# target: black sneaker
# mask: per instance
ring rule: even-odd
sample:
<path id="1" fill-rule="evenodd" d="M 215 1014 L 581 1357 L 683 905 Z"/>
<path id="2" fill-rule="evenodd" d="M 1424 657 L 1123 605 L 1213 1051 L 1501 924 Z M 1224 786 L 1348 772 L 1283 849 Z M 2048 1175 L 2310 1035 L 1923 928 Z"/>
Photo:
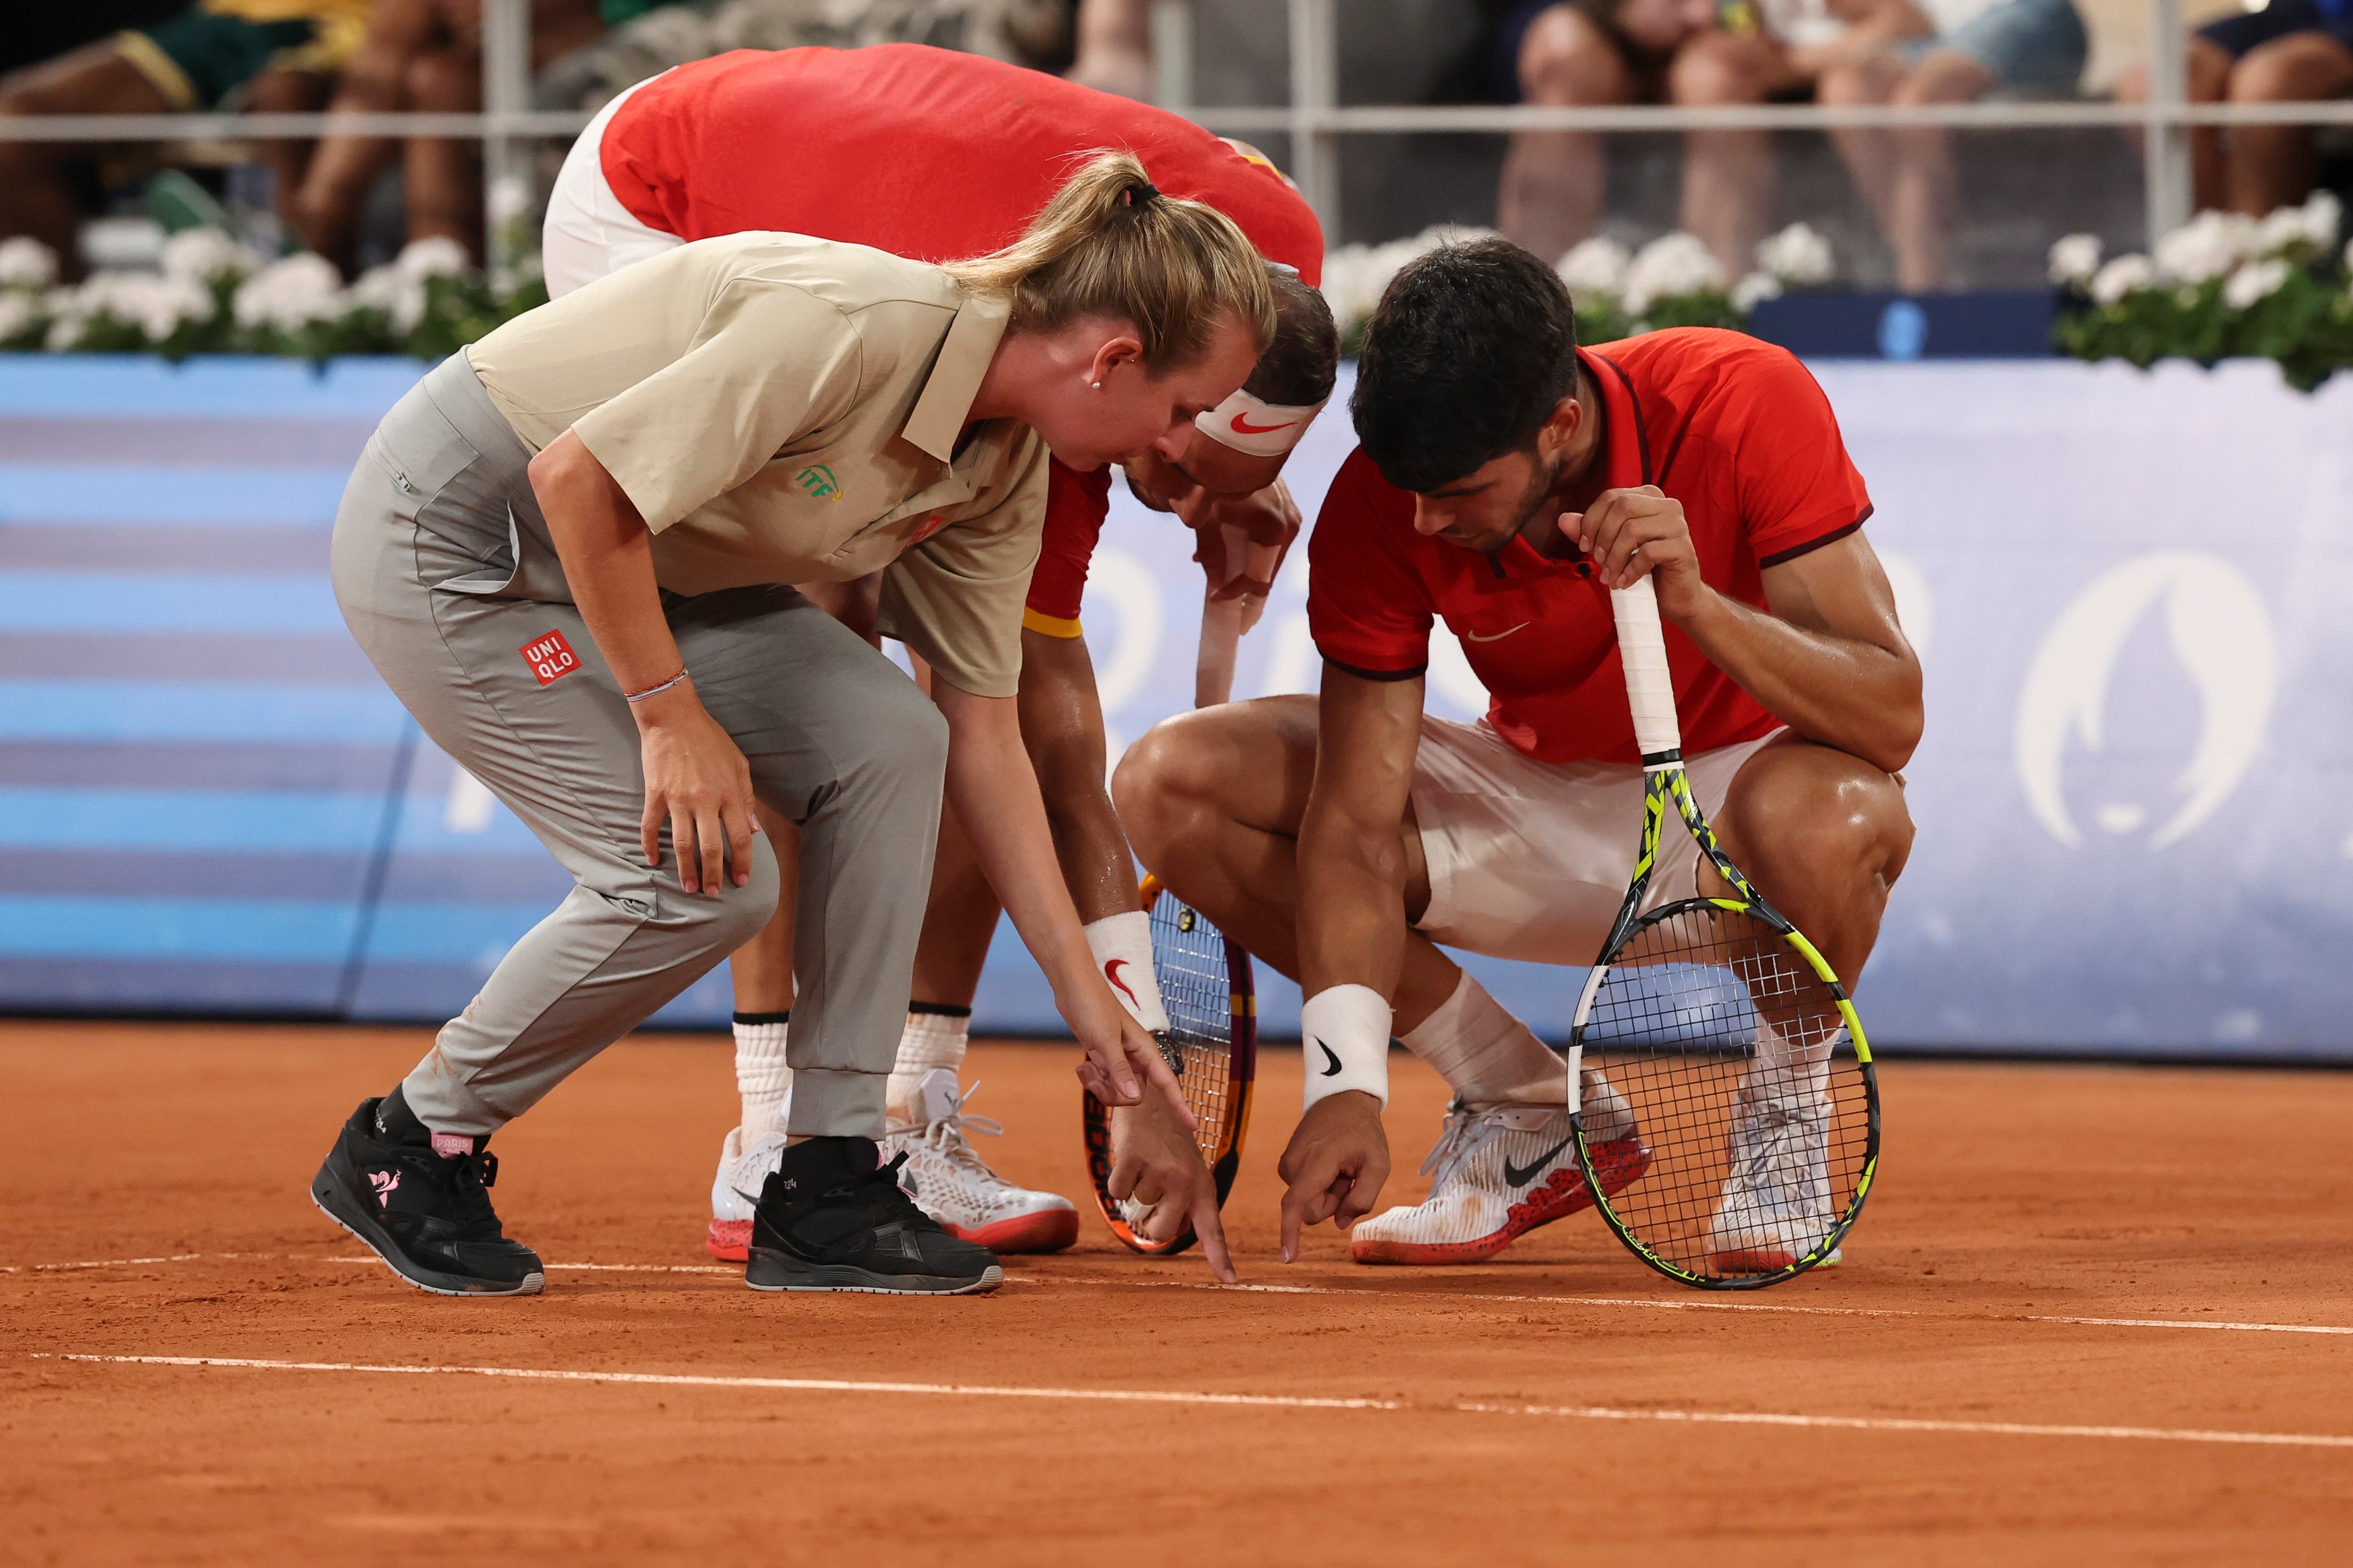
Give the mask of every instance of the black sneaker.
<path id="1" fill-rule="evenodd" d="M 435 1152 L 430 1136 L 397 1091 L 383 1100 L 364 1100 L 344 1126 L 311 1185 L 311 1196 L 322 1211 L 373 1249 L 395 1272 L 421 1289 L 443 1295 L 528 1295 L 543 1289 L 543 1268 L 536 1254 L 505 1237 L 485 1189 L 495 1183 L 497 1162 L 479 1136 L 470 1153 L 447 1157 Z"/>
<path id="2" fill-rule="evenodd" d="M 991 1292 L 1003 1283 L 1003 1271 L 988 1248 L 956 1237 L 921 1211 L 897 1183 L 903 1153 L 883 1166 L 875 1142 L 860 1137 L 811 1138 L 786 1149 L 778 1169 L 768 1175 L 754 1212 L 745 1281 L 754 1289 L 950 1294 Z"/>

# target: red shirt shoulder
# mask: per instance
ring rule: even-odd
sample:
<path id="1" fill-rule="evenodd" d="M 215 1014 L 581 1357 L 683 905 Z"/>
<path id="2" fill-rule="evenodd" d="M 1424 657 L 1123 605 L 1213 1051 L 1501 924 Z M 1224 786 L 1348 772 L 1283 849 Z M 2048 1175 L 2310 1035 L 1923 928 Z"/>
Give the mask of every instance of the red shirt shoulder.
<path id="1" fill-rule="evenodd" d="M 1873 510 L 1866 488 L 1847 453 L 1828 398 L 1802 363 L 1786 349 L 1733 331 L 1694 328 L 1669 330 L 1593 348 L 1588 357 L 1623 371 L 1638 403 L 1651 481 L 1681 498 L 1680 485 L 1706 489 L 1728 505 L 1746 547 L 1760 566 L 1778 564 L 1856 530 Z"/>
<path id="2" fill-rule="evenodd" d="M 638 89 L 607 123 L 600 151 L 607 181 L 627 209 L 649 226 L 689 240 L 754 229 L 774 229 L 866 245 L 932 262 L 986 253 L 1011 241 L 1053 194 L 1078 155 L 1106 146 L 1134 151 L 1164 193 L 1205 201 L 1233 218 L 1261 253 L 1319 283 L 1324 237 L 1311 208 L 1269 165 L 1248 159 L 1199 125 L 1166 110 L 978 56 L 913 44 L 853 49 L 739 50 L 677 68 Z"/>

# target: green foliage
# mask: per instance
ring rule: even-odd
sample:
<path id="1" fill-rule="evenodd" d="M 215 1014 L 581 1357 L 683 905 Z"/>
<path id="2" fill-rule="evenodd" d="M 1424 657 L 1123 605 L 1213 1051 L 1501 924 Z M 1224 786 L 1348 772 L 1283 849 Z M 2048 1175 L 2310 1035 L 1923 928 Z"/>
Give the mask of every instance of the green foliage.
<path id="1" fill-rule="evenodd" d="M 2055 345 L 2063 353 L 2086 360 L 2121 359 L 2145 369 L 2165 358 L 2184 358 L 2208 365 L 2232 356 L 2270 358 L 2280 364 L 2284 380 L 2300 390 L 2313 391 L 2337 371 L 2353 367 L 2353 300 L 2334 271 L 2307 265 L 2292 268 L 2280 287 L 2242 310 L 2229 304 L 2221 279 L 2193 286 L 2162 285 L 2136 290 L 2107 305 L 2098 305 L 2079 293 L 2072 295 L 2055 330 Z"/>
<path id="2" fill-rule="evenodd" d="M 1629 334 L 1681 327 L 1705 327 L 1746 331 L 1747 314 L 1739 309 L 1726 293 L 1712 290 L 1662 298 L 1650 301 L 1629 329 Z"/>

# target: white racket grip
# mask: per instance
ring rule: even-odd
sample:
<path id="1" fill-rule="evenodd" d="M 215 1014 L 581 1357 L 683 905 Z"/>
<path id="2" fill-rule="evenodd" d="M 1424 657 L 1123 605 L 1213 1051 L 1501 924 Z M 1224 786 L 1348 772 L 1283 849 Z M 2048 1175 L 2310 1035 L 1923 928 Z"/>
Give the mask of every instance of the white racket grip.
<path id="1" fill-rule="evenodd" d="M 1235 676 L 1239 645 L 1248 602 L 1239 598 L 1223 602 L 1205 601 L 1197 658 L 1195 707 L 1217 706 L 1229 700 Z"/>
<path id="2" fill-rule="evenodd" d="M 1664 647 L 1662 627 L 1651 579 L 1646 575 L 1626 589 L 1611 590 L 1611 602 L 1639 751 L 1646 758 L 1680 751 L 1680 731 L 1671 675 Z"/>

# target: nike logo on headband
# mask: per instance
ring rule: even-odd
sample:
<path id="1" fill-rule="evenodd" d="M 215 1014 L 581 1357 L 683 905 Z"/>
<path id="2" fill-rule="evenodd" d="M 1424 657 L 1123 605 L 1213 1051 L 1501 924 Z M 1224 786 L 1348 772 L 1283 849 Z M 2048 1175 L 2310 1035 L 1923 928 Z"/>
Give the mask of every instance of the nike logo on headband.
<path id="1" fill-rule="evenodd" d="M 1273 425 L 1257 426 L 1247 423 L 1244 416 L 1237 413 L 1231 420 L 1229 427 L 1238 434 L 1250 435 L 1269 434 L 1290 427 L 1298 421 L 1287 421 Z"/>

